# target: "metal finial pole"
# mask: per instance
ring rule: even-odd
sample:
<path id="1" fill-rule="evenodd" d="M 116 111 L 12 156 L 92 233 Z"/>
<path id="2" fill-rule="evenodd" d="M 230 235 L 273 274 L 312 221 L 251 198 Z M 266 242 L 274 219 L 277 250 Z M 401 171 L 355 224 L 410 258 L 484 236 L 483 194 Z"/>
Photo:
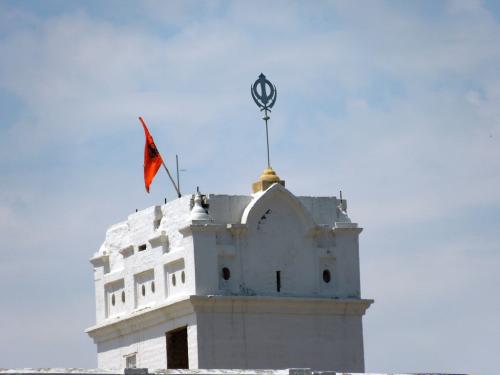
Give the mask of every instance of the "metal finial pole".
<path id="1" fill-rule="evenodd" d="M 269 144 L 268 127 L 268 123 L 269 117 L 267 113 L 267 108 L 265 111 L 265 117 L 264 117 L 266 128 L 266 134 L 267 152 L 267 158 L 268 168 L 271 168 L 270 159 L 270 149 Z"/>
<path id="2" fill-rule="evenodd" d="M 271 110 L 275 103 L 277 95 L 277 89 L 270 81 L 266 79 L 265 75 L 261 73 L 258 78 L 251 87 L 251 91 L 252 97 L 254 101 L 262 112 L 263 110 L 266 116 L 262 119 L 265 121 L 266 131 L 267 159 L 268 164 L 268 168 L 271 168 L 270 159 L 269 135 L 268 126 L 268 122 L 270 118 L 268 114 Z"/>

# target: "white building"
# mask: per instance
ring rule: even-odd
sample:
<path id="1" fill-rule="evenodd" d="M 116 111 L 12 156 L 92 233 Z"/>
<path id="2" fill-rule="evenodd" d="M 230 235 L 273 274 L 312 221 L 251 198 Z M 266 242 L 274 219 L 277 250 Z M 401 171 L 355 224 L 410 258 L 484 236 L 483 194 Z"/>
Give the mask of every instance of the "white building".
<path id="1" fill-rule="evenodd" d="M 373 301 L 361 298 L 360 287 L 358 237 L 362 229 L 350 221 L 346 213 L 346 202 L 333 197 L 297 197 L 287 190 L 272 169 L 267 169 L 255 185 L 253 195 L 206 195 L 184 196 L 162 206 L 154 206 L 129 215 L 128 219 L 109 228 L 104 243 L 92 259 L 96 294 L 96 325 L 86 330 L 97 345 L 99 368 L 117 369 L 126 367 L 212 369 L 304 368 L 364 372 L 362 316 Z"/>

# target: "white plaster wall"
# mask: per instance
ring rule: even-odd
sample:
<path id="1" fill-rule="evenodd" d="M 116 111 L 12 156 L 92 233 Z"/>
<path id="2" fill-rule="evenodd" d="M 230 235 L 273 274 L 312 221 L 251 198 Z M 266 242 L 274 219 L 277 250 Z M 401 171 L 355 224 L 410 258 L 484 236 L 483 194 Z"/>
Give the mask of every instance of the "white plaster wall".
<path id="1" fill-rule="evenodd" d="M 358 241 L 359 229 L 339 231 L 342 235 L 342 239 L 338 245 L 337 236 L 332 229 L 336 221 L 345 219 L 342 215 L 338 215 L 338 200 L 334 197 L 296 197 L 278 184 L 264 192 L 257 193 L 248 201 L 248 197 L 211 195 L 209 200 L 211 216 L 215 222 L 241 215 L 239 219 L 244 221 L 245 230 L 240 232 L 222 227 L 216 230 L 193 234 L 197 294 L 222 294 L 322 296 L 359 296 L 359 268 Z M 322 275 L 325 268 L 331 272 L 331 280 L 328 284 L 323 281 Z M 230 280 L 223 280 L 222 275 L 222 267 L 227 267 L 231 272 Z M 280 271 L 281 283 L 281 291 L 277 292 L 276 271 Z M 322 227 L 321 231 L 314 232 L 314 227 Z"/>
<path id="2" fill-rule="evenodd" d="M 197 314 L 198 338 L 198 359 L 200 368 L 240 368 L 244 369 L 281 368 L 293 367 L 326 370 L 364 372 L 362 329 L 361 317 L 352 315 L 331 315 L 261 314 L 206 312 Z"/>
<path id="3" fill-rule="evenodd" d="M 193 251 L 195 275 L 196 291 L 194 294 L 200 295 L 213 294 L 219 294 L 218 271 L 218 256 L 216 246 L 216 236 L 214 231 L 201 231 L 192 233 L 193 243 Z"/>
<path id="4" fill-rule="evenodd" d="M 261 207 L 256 208 L 248 222 L 248 232 L 238 254 L 242 258 L 240 263 L 242 276 L 241 281 L 246 287 L 257 294 L 271 295 L 278 294 L 276 282 L 276 271 L 280 271 L 281 279 L 281 295 L 308 295 L 316 292 L 317 288 L 315 263 L 316 253 L 313 239 L 308 232 L 309 228 L 284 195 L 278 194 Z"/>
<path id="5" fill-rule="evenodd" d="M 167 368 L 166 340 L 165 333 L 171 330 L 188 325 L 188 355 L 190 368 L 198 369 L 198 361 L 196 329 L 196 318 L 194 314 L 168 319 L 161 323 L 138 330 L 132 333 L 124 334 L 113 339 L 98 343 L 97 347 L 98 355 L 98 367 L 105 369 L 121 369 L 125 367 L 125 357 L 132 354 L 136 354 L 136 366 L 140 368 Z"/>
<path id="6" fill-rule="evenodd" d="M 125 303 L 122 298 L 125 292 L 124 283 L 124 279 L 116 280 L 105 285 L 106 311 L 106 317 L 113 316 L 117 315 L 125 311 Z"/>
<path id="7" fill-rule="evenodd" d="M 238 223 L 240 220 L 244 210 L 252 199 L 252 196 L 232 195 L 225 195 L 209 194 L 208 198 L 210 215 L 215 223 Z"/>
<path id="8" fill-rule="evenodd" d="M 302 197 L 297 197 L 297 198 L 311 215 L 317 224 L 323 224 L 327 225 L 332 226 L 336 218 L 336 213 L 338 202 L 336 197 Z"/>
<path id="9" fill-rule="evenodd" d="M 106 338 L 106 328 L 145 310 L 147 315 L 160 305 L 192 295 L 219 295 L 223 294 L 314 297 L 337 297 L 360 298 L 359 275 L 358 228 L 337 228 L 335 223 L 350 220 L 337 208 L 338 202 L 335 197 L 295 197 L 280 185 L 275 185 L 267 191 L 250 196 L 209 195 L 210 222 L 195 223 L 190 220 L 191 196 L 186 196 L 161 206 L 151 207 L 128 216 L 128 220 L 114 225 L 107 231 L 104 243 L 92 259 L 96 292 L 96 314 L 98 326 L 92 329 L 98 343 L 98 363 L 101 368 L 123 368 L 126 356 L 137 352 L 137 367 L 166 368 L 165 332 L 187 324 L 190 368 L 251 368 L 310 367 L 316 369 L 335 369 L 362 371 L 363 357 L 361 317 L 350 315 L 313 315 L 250 313 L 236 312 L 228 313 L 204 312 L 183 319 L 165 312 L 164 322 L 145 328 L 130 321 L 125 322 L 127 329 L 113 338 Z M 106 302 L 110 291 L 119 293 L 125 288 L 126 303 L 121 306 L 121 295 L 115 296 L 119 306 L 106 316 Z M 331 273 L 332 282 L 325 284 L 321 274 L 327 268 Z M 222 267 L 229 267 L 231 274 L 230 280 L 222 280 Z M 281 271 L 281 292 L 276 291 L 276 273 Z M 146 296 L 141 296 L 142 284 L 146 285 Z M 145 251 L 138 251 L 141 245 L 146 245 Z M 150 291 L 154 280 L 155 292 Z"/>
<path id="10" fill-rule="evenodd" d="M 104 282 L 104 271 L 105 267 L 102 258 L 94 262 L 94 274 L 95 296 L 95 304 L 96 318 L 96 322 L 102 322 L 106 317 L 106 312 L 107 308 L 106 303 L 106 296 Z"/>
<path id="11" fill-rule="evenodd" d="M 127 221 L 112 225 L 107 232 L 105 241 L 96 256 L 103 259 L 94 262 L 97 323 L 102 322 L 110 311 L 105 291 L 106 287 L 123 279 L 126 296 L 125 307 L 114 310 L 112 315 L 130 313 L 141 305 L 158 303 L 170 296 L 197 294 L 237 293 L 250 294 L 276 294 L 276 271 L 280 271 L 282 282 L 281 295 L 308 295 L 359 296 L 359 271 L 356 233 L 344 233 L 338 247 L 336 237 L 333 233 L 319 234 L 314 238 L 308 233 L 311 224 L 332 226 L 338 218 L 337 198 L 333 197 L 295 197 L 283 188 L 279 187 L 267 203 L 257 204 L 248 219 L 247 232 L 242 235 L 223 228 L 227 224 L 239 223 L 248 205 L 255 204 L 256 199 L 265 200 L 272 188 L 265 192 L 249 196 L 209 195 L 209 210 L 213 223 L 223 225 L 218 230 L 185 235 L 178 230 L 190 224 L 190 196 L 185 196 L 161 206 L 154 206 L 129 215 Z M 149 292 L 145 299 L 138 290 L 138 275 L 151 270 L 154 275 L 155 293 Z M 320 277 L 325 264 L 332 267 L 332 282 L 325 286 Z M 231 272 L 230 280 L 222 280 L 221 267 L 228 267 Z M 171 279 L 174 273 L 176 281 L 175 287 Z M 139 251 L 141 246 L 147 247 L 144 251 Z M 314 219 L 309 224 L 306 217 Z M 167 239 L 163 242 L 159 241 L 159 237 Z"/>
<path id="12" fill-rule="evenodd" d="M 194 263 L 190 252 L 192 239 L 185 237 L 179 233 L 178 229 L 189 223 L 190 207 L 190 196 L 186 196 L 161 206 L 154 206 L 131 214 L 126 221 L 111 226 L 106 233 L 105 241 L 92 260 L 94 267 L 94 278 L 96 294 L 96 322 L 100 323 L 112 316 L 123 316 L 131 313 L 140 306 L 159 304 L 169 297 L 168 288 L 165 272 L 169 268 L 169 264 L 182 264 L 192 268 L 180 270 L 178 275 L 179 281 L 178 286 L 172 296 L 184 293 L 194 293 Z M 119 283 L 123 283 L 126 299 L 124 305 L 121 300 L 121 291 L 119 296 L 115 293 L 116 306 L 111 306 L 109 302 L 113 291 Z M 146 283 L 146 295 L 142 296 L 142 283 Z M 154 281 L 154 293 L 150 287 Z M 145 246 L 145 250 L 140 251 L 141 246 Z M 184 271 L 184 284 L 181 276 Z"/>
<path id="13" fill-rule="evenodd" d="M 188 293 L 189 287 L 189 282 L 188 277 L 192 279 L 193 277 L 193 272 L 188 273 L 186 269 L 185 264 L 184 257 L 177 260 L 167 263 L 164 268 L 165 276 L 164 280 L 166 293 L 166 297 L 169 298 Z"/>
<path id="14" fill-rule="evenodd" d="M 151 269 L 143 271 L 134 275 L 134 282 L 135 304 L 135 308 L 140 307 L 151 303 L 155 301 L 156 297 L 157 290 L 155 280 L 154 270 L 152 267 Z"/>
<path id="15" fill-rule="evenodd" d="M 228 195 L 208 194 L 208 200 L 210 205 L 209 209 L 212 219 L 217 223 L 235 223 L 239 222 L 247 205 L 252 201 L 253 196 L 235 195 Z M 332 226 L 336 220 L 336 213 L 339 200 L 335 197 L 314 197 L 298 196 L 297 198 L 310 213 L 317 224 L 323 224 Z M 346 201 L 343 200 L 344 205 L 346 208 Z"/>
<path id="16" fill-rule="evenodd" d="M 336 292 L 338 297 L 347 298 L 360 298 L 361 293 L 360 288 L 359 254 L 358 242 L 358 230 L 352 229 L 341 229 L 335 231 L 336 239 L 335 264 L 335 281 L 339 287 Z"/>

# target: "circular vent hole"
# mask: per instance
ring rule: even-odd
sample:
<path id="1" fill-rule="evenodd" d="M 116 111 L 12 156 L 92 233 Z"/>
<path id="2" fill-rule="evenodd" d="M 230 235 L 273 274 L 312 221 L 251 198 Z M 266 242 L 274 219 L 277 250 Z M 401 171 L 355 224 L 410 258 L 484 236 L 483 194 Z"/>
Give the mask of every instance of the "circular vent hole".
<path id="1" fill-rule="evenodd" d="M 172 276 L 172 283 L 174 287 L 176 284 L 176 278 L 174 273 Z"/>
<path id="2" fill-rule="evenodd" d="M 125 302 L 125 293 L 123 290 L 121 294 L 121 299 L 124 304 Z"/>
<path id="3" fill-rule="evenodd" d="M 145 296 L 146 292 L 146 288 L 145 285 L 142 285 L 142 289 L 141 287 L 142 291 L 142 296 Z"/>
<path id="4" fill-rule="evenodd" d="M 151 289 L 152 293 L 155 293 L 155 284 L 153 280 L 151 283 Z"/>
<path id="5" fill-rule="evenodd" d="M 181 274 L 181 279 L 182 283 L 185 283 L 185 273 L 183 270 Z"/>
<path id="6" fill-rule="evenodd" d="M 111 299 L 111 302 L 114 307 L 115 304 L 115 296 L 113 292 Z"/>

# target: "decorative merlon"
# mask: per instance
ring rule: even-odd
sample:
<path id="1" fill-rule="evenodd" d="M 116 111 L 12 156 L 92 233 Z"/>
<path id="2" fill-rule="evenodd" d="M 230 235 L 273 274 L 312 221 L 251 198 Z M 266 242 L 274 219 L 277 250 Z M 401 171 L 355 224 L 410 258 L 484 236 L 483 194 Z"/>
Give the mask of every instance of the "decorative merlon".
<path id="1" fill-rule="evenodd" d="M 167 236 L 165 231 L 161 231 L 160 233 L 153 236 L 148 240 L 152 247 L 164 246 L 168 245 L 168 236 Z"/>
<path id="2" fill-rule="evenodd" d="M 106 254 L 97 254 L 90 258 L 90 263 L 95 267 L 99 267 L 103 266 L 108 263 L 109 263 L 109 254 L 105 253 Z"/>
<path id="3" fill-rule="evenodd" d="M 131 245 L 129 245 L 119 250 L 119 253 L 125 258 L 129 256 L 133 255 L 134 251 L 134 247 Z"/>

